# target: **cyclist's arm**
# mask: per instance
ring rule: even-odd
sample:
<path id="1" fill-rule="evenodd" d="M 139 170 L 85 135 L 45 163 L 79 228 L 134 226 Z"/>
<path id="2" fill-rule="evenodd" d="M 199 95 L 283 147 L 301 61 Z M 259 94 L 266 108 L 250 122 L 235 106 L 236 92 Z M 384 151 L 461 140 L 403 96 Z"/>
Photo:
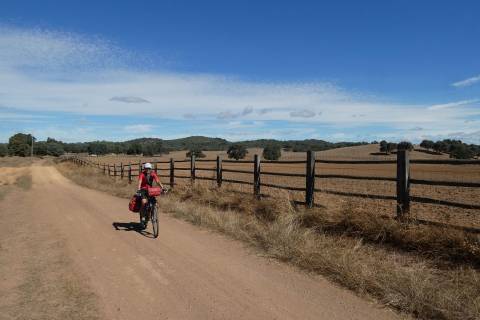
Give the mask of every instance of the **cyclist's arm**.
<path id="1" fill-rule="evenodd" d="M 156 182 L 163 190 L 164 188 L 164 187 L 159 178 L 158 175 L 154 175 L 156 176 L 154 178 Z"/>
<path id="2" fill-rule="evenodd" d="M 140 173 L 138 177 L 138 185 L 137 190 L 140 190 L 141 189 L 142 179 L 142 173 Z"/>

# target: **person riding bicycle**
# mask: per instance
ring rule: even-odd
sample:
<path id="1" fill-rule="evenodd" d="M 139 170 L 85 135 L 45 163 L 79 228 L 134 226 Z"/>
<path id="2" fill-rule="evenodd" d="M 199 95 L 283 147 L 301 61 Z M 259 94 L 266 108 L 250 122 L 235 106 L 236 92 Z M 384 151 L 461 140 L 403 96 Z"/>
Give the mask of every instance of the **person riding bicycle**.
<path id="1" fill-rule="evenodd" d="M 152 187 L 154 181 L 163 189 L 165 189 L 158 176 L 154 170 L 153 172 L 151 163 L 146 163 L 143 165 L 143 169 L 138 178 L 138 189 L 137 193 L 142 197 L 140 212 L 143 212 L 143 207 L 147 204 L 148 198 L 148 187 Z"/>

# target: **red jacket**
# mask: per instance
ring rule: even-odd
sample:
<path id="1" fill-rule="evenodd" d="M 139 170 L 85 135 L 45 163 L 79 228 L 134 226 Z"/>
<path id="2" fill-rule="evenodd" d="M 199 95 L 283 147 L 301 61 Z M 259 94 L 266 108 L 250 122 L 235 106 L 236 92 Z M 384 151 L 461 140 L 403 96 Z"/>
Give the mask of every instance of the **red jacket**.
<path id="1" fill-rule="evenodd" d="M 145 172 L 141 172 L 138 179 L 141 180 L 141 189 L 147 189 L 147 188 L 152 186 L 154 181 L 159 181 L 159 179 L 157 175 L 154 171 L 151 171 L 148 176 Z"/>

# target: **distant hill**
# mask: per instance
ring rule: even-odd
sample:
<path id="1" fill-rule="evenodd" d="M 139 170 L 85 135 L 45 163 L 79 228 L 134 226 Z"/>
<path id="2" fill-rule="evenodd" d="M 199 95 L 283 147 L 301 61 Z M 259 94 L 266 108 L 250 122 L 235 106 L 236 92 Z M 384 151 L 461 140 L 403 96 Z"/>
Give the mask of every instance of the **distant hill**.
<path id="1" fill-rule="evenodd" d="M 170 140 L 163 140 L 164 147 L 170 150 L 184 150 L 188 149 L 193 146 L 202 150 L 211 151 L 226 150 L 231 143 L 225 139 L 217 138 L 213 138 L 202 136 L 191 136 L 189 137 Z"/>

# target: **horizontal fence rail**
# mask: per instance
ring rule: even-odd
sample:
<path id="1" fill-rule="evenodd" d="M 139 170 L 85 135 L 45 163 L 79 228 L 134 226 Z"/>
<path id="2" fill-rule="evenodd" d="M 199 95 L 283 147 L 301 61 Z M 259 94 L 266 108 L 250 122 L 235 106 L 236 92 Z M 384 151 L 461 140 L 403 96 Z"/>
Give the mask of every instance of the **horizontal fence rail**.
<path id="1" fill-rule="evenodd" d="M 397 181 L 397 178 L 390 177 L 386 177 L 366 176 L 356 176 L 348 175 L 328 174 L 325 174 L 321 175 L 315 175 L 315 177 L 320 178 L 332 179 L 331 178 L 337 179 L 341 179 L 360 180 L 369 180 L 390 181 Z"/>
<path id="2" fill-rule="evenodd" d="M 467 165 L 480 165 L 480 160 L 454 160 L 450 159 L 438 160 L 410 160 L 408 150 L 398 150 L 396 160 L 337 160 L 315 159 L 315 153 L 308 150 L 306 160 L 260 160 L 259 156 L 255 155 L 254 160 L 239 160 L 223 159 L 219 156 L 215 159 L 197 159 L 193 156 L 186 160 L 151 161 L 158 176 L 164 178 L 170 178 L 168 184 L 172 186 L 178 185 L 174 179 L 189 179 L 193 184 L 196 179 L 216 182 L 219 188 L 224 183 L 247 185 L 253 186 L 253 194 L 258 198 L 266 195 L 260 192 L 262 188 L 272 188 L 305 193 L 305 201 L 293 201 L 298 204 L 302 204 L 308 207 L 323 207 L 314 201 L 315 193 L 320 193 L 351 197 L 396 201 L 397 217 L 401 217 L 410 213 L 410 202 L 446 206 L 467 209 L 480 209 L 480 204 L 469 204 L 452 201 L 410 195 L 410 185 L 424 185 L 469 188 L 480 188 L 480 182 L 466 182 L 414 179 L 410 178 L 410 164 Z M 332 190 L 315 186 L 315 179 L 322 181 L 326 179 L 363 180 L 396 182 L 396 195 L 382 195 Z M 397 177 L 347 175 L 343 174 L 323 174 L 315 168 L 315 164 L 336 164 L 369 165 L 396 164 Z M 124 178 L 130 182 L 140 174 L 144 162 L 112 164 L 101 164 L 75 157 L 68 158 L 76 164 L 93 166 L 105 175 Z M 297 187 L 263 182 L 261 176 L 273 176 L 302 178 L 305 182 L 305 187 Z M 292 172 L 262 171 L 262 166 L 272 164 L 280 165 L 299 164 L 305 165 L 304 173 Z M 249 174 L 252 178 L 251 182 L 223 177 L 224 173 Z M 248 170 L 222 167 L 225 162 L 228 166 L 232 164 L 252 164 L 252 170 Z M 214 172 L 214 177 L 197 176 L 197 172 Z M 212 167 L 198 167 L 196 163 L 212 164 Z M 175 171 L 190 171 L 185 175 L 177 175 Z M 168 174 L 159 174 L 159 170 L 168 171 Z M 180 163 L 182 167 L 175 166 Z"/>
<path id="3" fill-rule="evenodd" d="M 426 185 L 443 186 L 464 187 L 476 188 L 480 188 L 480 183 L 469 182 L 465 182 L 445 181 L 438 181 L 426 180 L 414 179 L 410 179 L 410 183 L 413 184 Z"/>
<path id="4" fill-rule="evenodd" d="M 398 162 L 395 160 L 323 160 L 319 159 L 315 161 L 316 163 L 333 164 L 395 164 Z"/>

